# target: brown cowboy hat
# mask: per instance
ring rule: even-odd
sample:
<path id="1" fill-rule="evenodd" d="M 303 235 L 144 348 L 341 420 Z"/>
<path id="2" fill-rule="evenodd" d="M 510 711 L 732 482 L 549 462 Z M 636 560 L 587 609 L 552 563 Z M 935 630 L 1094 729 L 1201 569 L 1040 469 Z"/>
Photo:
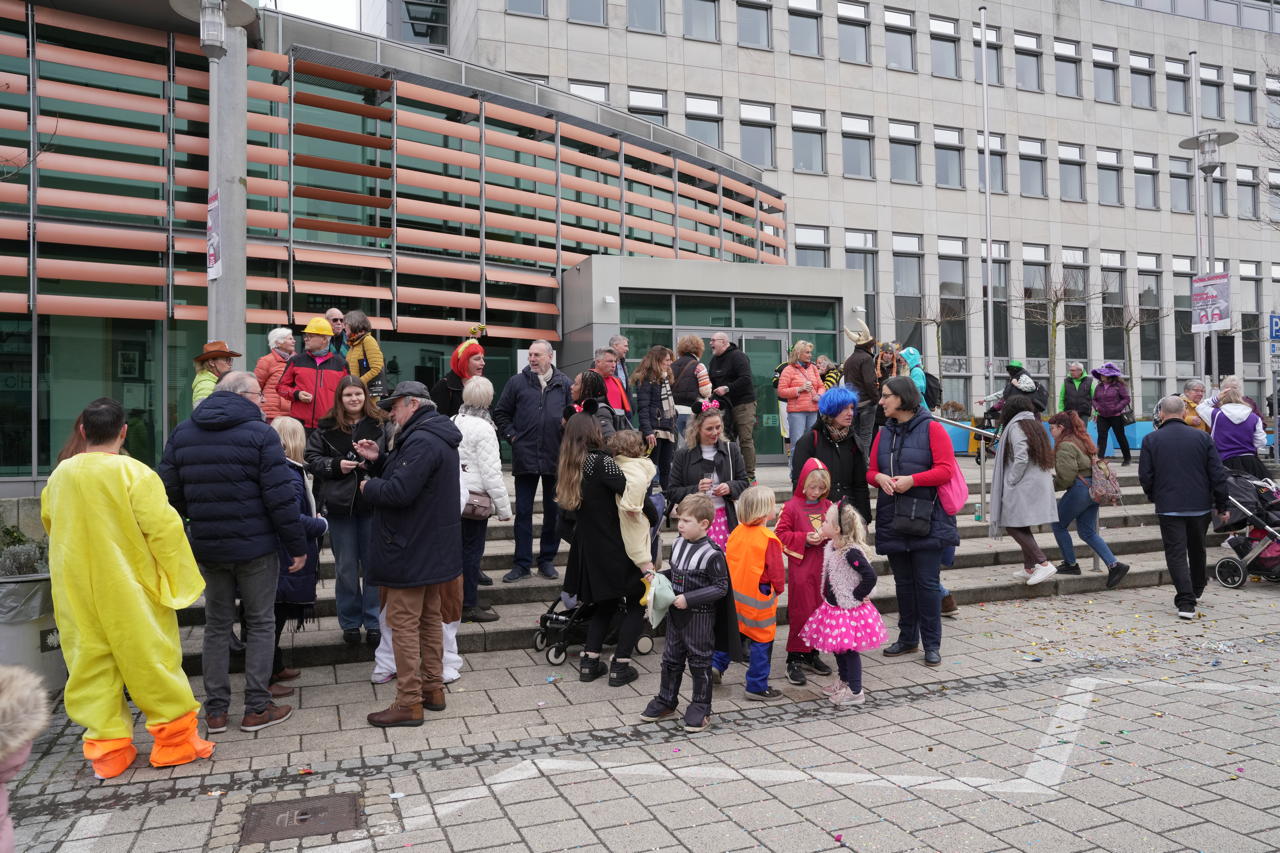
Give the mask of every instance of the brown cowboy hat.
<path id="1" fill-rule="evenodd" d="M 242 357 L 241 353 L 230 350 L 226 342 L 219 340 L 214 340 L 206 343 L 203 347 L 202 353 L 195 357 L 195 362 L 202 362 L 216 358 L 231 358 Z"/>

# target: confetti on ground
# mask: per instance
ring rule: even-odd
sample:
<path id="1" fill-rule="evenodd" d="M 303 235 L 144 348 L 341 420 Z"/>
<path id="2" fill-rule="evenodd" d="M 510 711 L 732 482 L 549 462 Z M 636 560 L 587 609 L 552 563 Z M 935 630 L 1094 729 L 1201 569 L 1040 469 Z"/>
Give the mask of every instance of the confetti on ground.
<path id="1" fill-rule="evenodd" d="M 1035 662 L 1042 662 L 1043 658 L 1036 656 L 1028 655 L 1024 655 L 1022 659 L 1026 661 Z"/>
<path id="2" fill-rule="evenodd" d="M 309 767 L 305 767 L 298 770 L 299 775 L 310 775 L 315 772 Z"/>
<path id="3" fill-rule="evenodd" d="M 206 793 L 207 796 L 212 796 L 216 797 L 218 796 L 222 796 L 226 794 L 226 790 L 214 790 Z"/>
<path id="4" fill-rule="evenodd" d="M 562 680 L 562 677 L 558 675 L 546 676 L 546 683 L 554 683 Z"/>

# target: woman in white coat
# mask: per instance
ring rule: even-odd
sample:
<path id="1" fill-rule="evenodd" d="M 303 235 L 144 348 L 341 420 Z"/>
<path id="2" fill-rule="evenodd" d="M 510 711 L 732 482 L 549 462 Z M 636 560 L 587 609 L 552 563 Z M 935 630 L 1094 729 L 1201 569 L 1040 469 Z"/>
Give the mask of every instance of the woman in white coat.
<path id="1" fill-rule="evenodd" d="M 1053 485 L 1054 453 L 1048 435 L 1035 411 L 1031 397 L 1017 395 L 1007 398 L 1001 411 L 1003 425 L 1001 442 L 996 454 L 989 521 L 990 536 L 997 538 L 1001 526 L 1023 551 L 1024 568 L 1014 573 L 1014 578 L 1030 585 L 1038 584 L 1056 573 L 1056 569 L 1036 542 L 1030 528 L 1047 524 L 1057 521 L 1057 507 Z"/>
<path id="2" fill-rule="evenodd" d="M 487 494 L 492 504 L 494 517 L 505 522 L 512 517 L 509 495 L 503 475 L 496 428 L 489 412 L 493 399 L 493 385 L 484 376 L 473 376 L 463 386 L 463 403 L 453 421 L 462 434 L 459 450 L 462 488 L 470 492 Z M 478 589 L 482 574 L 480 566 L 484 551 L 488 520 L 462 518 L 463 587 L 462 622 L 490 622 L 500 618 L 492 608 L 481 606 L 478 601 Z"/>

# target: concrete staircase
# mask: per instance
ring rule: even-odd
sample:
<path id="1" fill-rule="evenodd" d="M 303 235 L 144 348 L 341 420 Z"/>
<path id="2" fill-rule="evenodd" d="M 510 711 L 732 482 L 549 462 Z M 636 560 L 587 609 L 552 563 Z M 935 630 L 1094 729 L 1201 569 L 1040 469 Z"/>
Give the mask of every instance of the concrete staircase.
<path id="1" fill-rule="evenodd" d="M 973 498 L 957 517 L 962 539 L 953 568 L 943 571 L 942 579 L 960 605 L 1062 594 L 1094 593 L 1104 590 L 1105 573 L 1091 572 L 1092 552 L 1076 539 L 1077 557 L 1085 573 L 1077 577 L 1056 577 L 1032 588 L 1011 578 L 1014 569 L 1021 566 L 1021 553 L 1010 539 L 990 540 L 986 521 L 977 519 L 978 470 L 975 460 L 962 460 Z M 527 649 L 531 651 L 539 617 L 558 596 L 561 583 L 536 576 L 509 585 L 500 579 L 510 568 L 514 547 L 512 523 L 490 522 L 482 568 L 495 582 L 479 591 L 481 601 L 494 607 L 501 620 L 482 624 L 463 623 L 457 637 L 462 653 Z M 1133 566 L 1120 588 L 1168 583 L 1155 513 L 1137 486 L 1136 466 L 1116 469 L 1125 499 L 1121 506 L 1102 508 L 1099 524 L 1105 540 L 1119 558 Z M 318 624 L 309 623 L 301 632 L 286 631 L 280 640 L 288 662 L 299 667 L 372 661 L 372 647 L 344 645 L 336 617 L 333 556 L 327 549 L 322 552 L 317 606 Z M 202 600 L 179 614 L 186 671 L 198 674 L 205 613 Z M 896 593 L 884 559 L 874 560 L 882 579 L 872 596 L 879 609 L 887 613 L 897 611 Z M 780 502 L 791 496 L 786 470 L 778 465 L 758 471 L 760 482 L 775 487 Z M 1055 563 L 1062 557 L 1047 525 L 1037 531 L 1037 540 Z M 674 528 L 662 534 L 667 554 L 676 535 Z M 779 620 L 786 623 L 786 595 L 780 599 Z M 556 565 L 565 565 L 567 547 L 562 547 Z M 541 514 L 535 516 L 535 536 L 540 529 Z"/>

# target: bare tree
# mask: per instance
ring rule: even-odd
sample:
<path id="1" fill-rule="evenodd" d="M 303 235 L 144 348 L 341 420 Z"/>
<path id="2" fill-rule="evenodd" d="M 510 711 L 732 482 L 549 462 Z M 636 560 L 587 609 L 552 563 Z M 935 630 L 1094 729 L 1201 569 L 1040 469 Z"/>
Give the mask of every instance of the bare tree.
<path id="1" fill-rule="evenodd" d="M 1134 354 L 1132 341 L 1134 333 L 1146 327 L 1154 326 L 1159 329 L 1164 319 L 1174 314 L 1174 309 L 1168 309 L 1130 304 L 1126 304 L 1122 310 L 1120 326 L 1123 330 L 1125 358 L 1131 377 L 1136 375 L 1136 366 L 1139 354 Z M 1107 307 L 1114 306 L 1104 306 L 1104 312 Z"/>
<path id="2" fill-rule="evenodd" d="M 1280 67 L 1268 62 L 1262 90 L 1264 94 L 1263 113 L 1259 120 L 1258 130 L 1245 135 L 1254 139 L 1261 151 L 1263 160 L 1270 168 L 1263 167 L 1259 180 L 1263 188 L 1259 217 L 1276 230 L 1280 230 L 1280 181 L 1272 182 L 1270 178 L 1271 169 L 1280 173 L 1280 90 L 1272 81 L 1280 78 Z"/>
<path id="3" fill-rule="evenodd" d="M 1087 305 L 1083 316 L 1070 316 L 1066 310 L 1067 306 L 1088 302 L 1090 289 L 1080 282 L 1075 286 L 1060 277 L 1053 277 L 1046 281 L 1043 291 L 1032 297 L 1019 300 L 1010 300 L 1011 316 L 1018 316 L 1026 324 L 1044 325 L 1048 332 L 1048 383 L 1051 414 L 1056 409 L 1057 369 L 1057 340 L 1069 328 L 1087 327 L 1089 323 Z"/>
<path id="4" fill-rule="evenodd" d="M 941 297 L 937 295 L 921 296 L 920 307 L 920 316 L 900 318 L 908 322 L 917 323 L 931 330 L 935 352 L 941 360 L 943 356 L 943 333 L 946 326 L 953 323 L 963 323 L 967 331 L 967 321 L 970 316 L 983 316 L 984 308 L 982 299 Z"/>

